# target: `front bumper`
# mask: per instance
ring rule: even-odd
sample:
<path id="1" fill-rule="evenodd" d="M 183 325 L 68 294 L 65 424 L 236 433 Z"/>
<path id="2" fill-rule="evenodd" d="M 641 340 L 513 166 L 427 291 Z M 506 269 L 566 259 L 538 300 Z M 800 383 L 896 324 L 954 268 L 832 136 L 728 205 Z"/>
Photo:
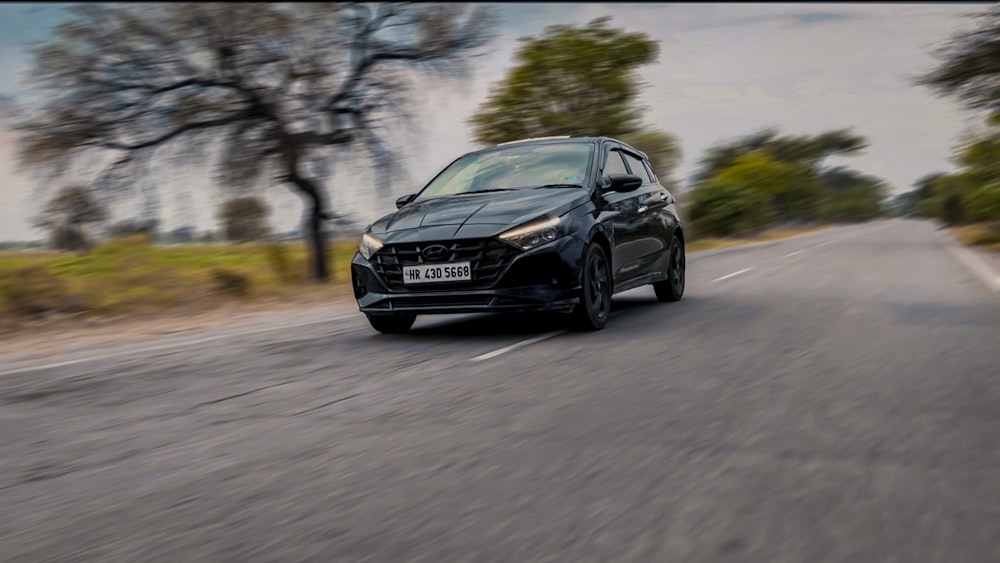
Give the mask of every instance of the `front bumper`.
<path id="1" fill-rule="evenodd" d="M 584 243 L 571 235 L 534 249 L 517 255 L 489 287 L 464 287 L 462 282 L 392 288 L 380 277 L 371 263 L 359 254 L 355 255 L 351 267 L 354 295 L 362 312 L 371 315 L 396 313 L 425 314 L 544 311 L 568 312 L 578 303 L 580 292 L 580 264 Z"/>

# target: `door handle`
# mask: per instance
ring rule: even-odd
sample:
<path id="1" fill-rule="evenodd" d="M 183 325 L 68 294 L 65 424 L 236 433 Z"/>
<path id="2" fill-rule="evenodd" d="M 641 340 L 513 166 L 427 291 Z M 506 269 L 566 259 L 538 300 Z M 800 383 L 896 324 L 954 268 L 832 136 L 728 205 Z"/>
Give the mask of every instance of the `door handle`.
<path id="1" fill-rule="evenodd" d="M 637 212 L 641 214 L 641 213 L 645 213 L 648 209 L 649 208 L 645 205 L 643 205 L 638 208 Z"/>

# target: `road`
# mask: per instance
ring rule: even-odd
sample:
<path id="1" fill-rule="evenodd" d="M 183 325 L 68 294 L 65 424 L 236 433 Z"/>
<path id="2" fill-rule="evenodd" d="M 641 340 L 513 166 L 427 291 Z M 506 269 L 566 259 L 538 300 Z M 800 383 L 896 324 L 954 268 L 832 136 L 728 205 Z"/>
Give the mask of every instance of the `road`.
<path id="1" fill-rule="evenodd" d="M 621 295 L 607 329 L 596 333 L 565 332 L 550 317 L 421 318 L 411 335 L 379 336 L 354 309 L 339 320 L 175 340 L 138 349 L 105 350 L 52 359 L 10 359 L 0 380 L 0 559 L 7 561 L 387 561 L 510 561 L 997 562 L 1000 550 L 1000 297 L 939 243 L 940 233 L 925 222 L 894 220 L 836 229 L 762 246 L 691 255 L 686 299 L 674 304 L 657 304 L 648 287 Z"/>

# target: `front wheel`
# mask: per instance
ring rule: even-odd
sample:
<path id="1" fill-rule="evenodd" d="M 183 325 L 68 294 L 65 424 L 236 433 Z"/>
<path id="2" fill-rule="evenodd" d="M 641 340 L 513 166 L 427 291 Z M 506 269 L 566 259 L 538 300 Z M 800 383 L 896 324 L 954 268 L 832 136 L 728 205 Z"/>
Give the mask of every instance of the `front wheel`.
<path id="1" fill-rule="evenodd" d="M 416 320 L 416 315 L 369 315 L 367 318 L 373 328 L 377 331 L 384 334 L 396 334 L 408 332 Z"/>
<path id="2" fill-rule="evenodd" d="M 658 301 L 662 302 L 674 302 L 678 301 L 682 298 L 685 287 L 686 261 L 683 243 L 674 235 L 672 242 L 668 262 L 668 275 L 666 280 L 652 284 Z"/>
<path id="3" fill-rule="evenodd" d="M 581 330 L 598 330 L 603 329 L 611 313 L 612 283 L 611 272 L 606 255 L 602 247 L 597 244 L 592 244 L 585 250 L 583 260 L 582 285 L 580 300 L 574 313 L 574 328 Z"/>

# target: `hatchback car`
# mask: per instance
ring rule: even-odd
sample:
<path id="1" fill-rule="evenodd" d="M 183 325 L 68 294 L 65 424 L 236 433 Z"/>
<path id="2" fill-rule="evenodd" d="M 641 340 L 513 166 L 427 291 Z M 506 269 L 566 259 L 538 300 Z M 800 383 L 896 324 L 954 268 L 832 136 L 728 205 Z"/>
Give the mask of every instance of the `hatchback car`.
<path id="1" fill-rule="evenodd" d="M 381 218 L 365 229 L 351 267 L 355 299 L 375 330 L 384 333 L 407 332 L 420 314 L 545 311 L 569 313 L 576 328 L 595 331 L 604 327 L 610 315 L 612 295 L 651 283 L 659 301 L 678 301 L 685 288 L 685 237 L 673 197 L 654 175 L 646 155 L 621 141 L 605 137 L 549 137 L 507 143 L 461 156 L 446 167 L 417 193 L 396 200 L 397 211 Z"/>

